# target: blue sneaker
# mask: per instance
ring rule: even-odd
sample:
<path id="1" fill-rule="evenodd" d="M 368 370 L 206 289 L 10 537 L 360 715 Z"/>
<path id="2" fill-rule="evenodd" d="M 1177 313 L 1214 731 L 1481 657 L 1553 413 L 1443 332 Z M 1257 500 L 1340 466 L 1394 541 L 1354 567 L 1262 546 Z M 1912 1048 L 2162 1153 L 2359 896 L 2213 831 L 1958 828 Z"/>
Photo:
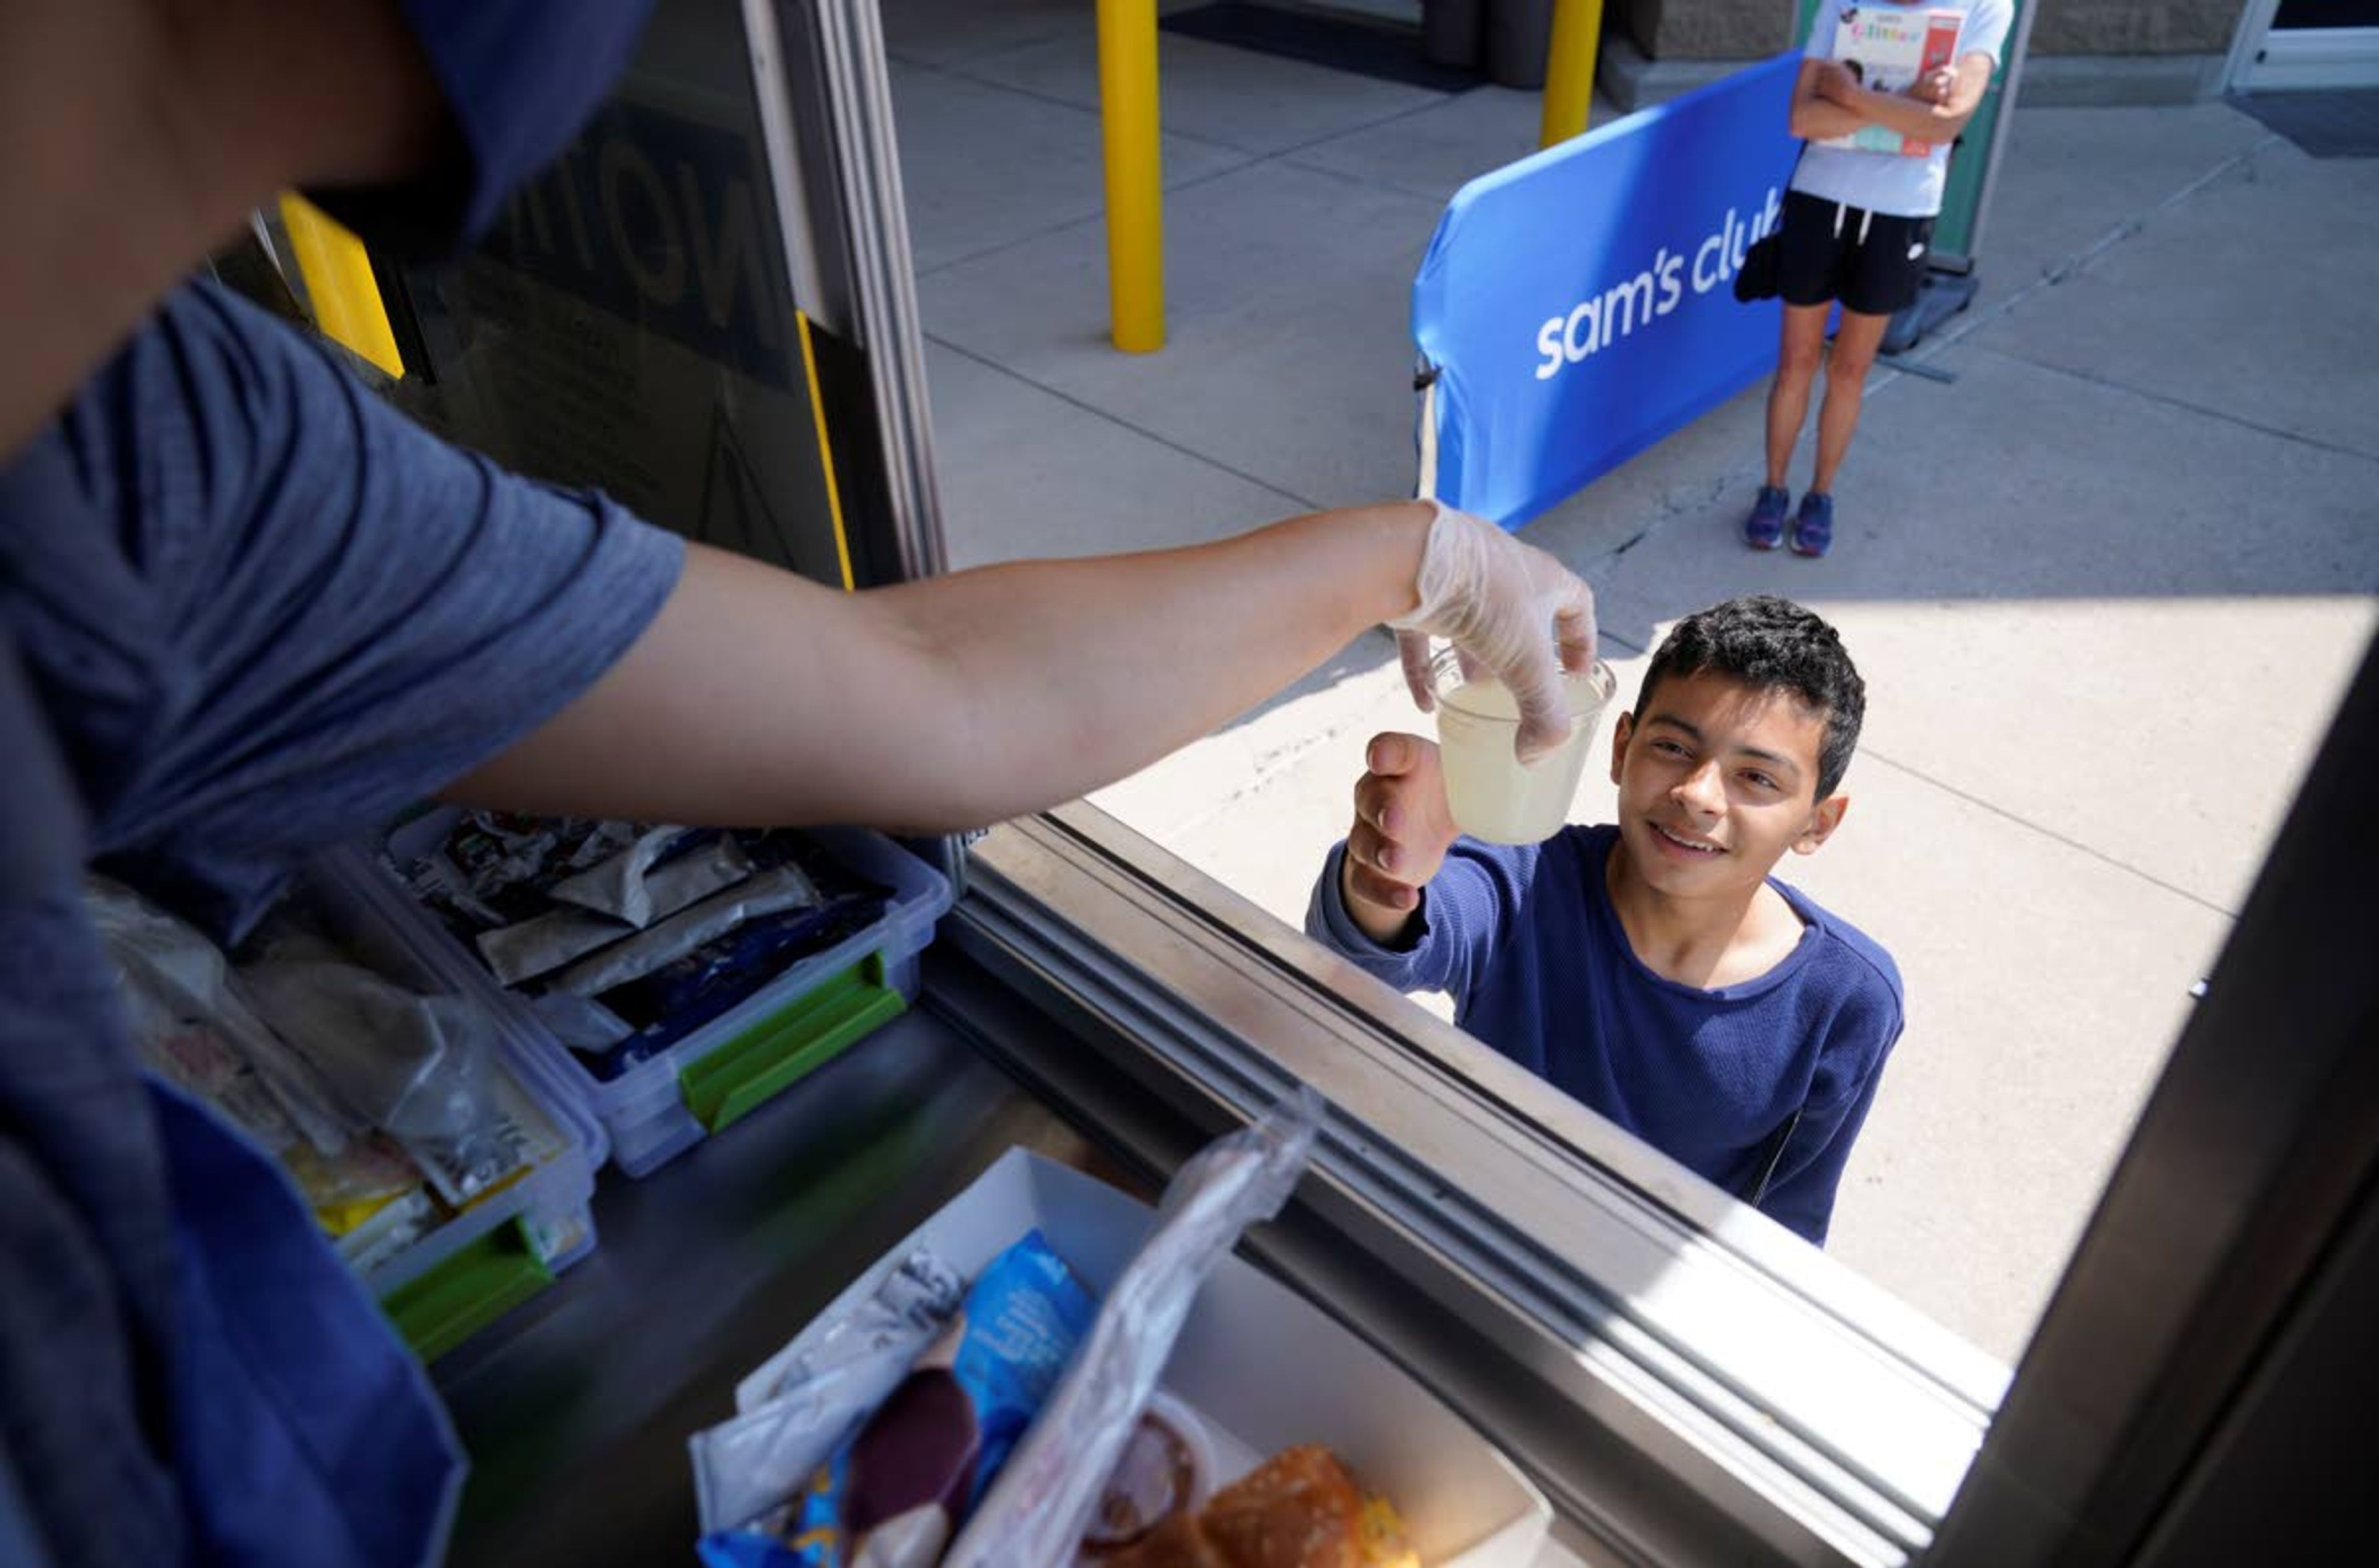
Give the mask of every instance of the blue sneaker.
<path id="1" fill-rule="evenodd" d="M 1756 549 L 1773 550 L 1782 542 L 1785 521 L 1791 503 L 1790 492 L 1778 487 L 1763 485 L 1758 490 L 1753 508 L 1743 525 L 1743 536 L 1747 545 Z"/>
<path id="2" fill-rule="evenodd" d="M 1813 491 L 1805 494 L 1792 526 L 1790 547 L 1796 554 L 1812 558 L 1821 558 L 1828 554 L 1830 547 L 1833 519 L 1832 501 L 1829 494 Z"/>

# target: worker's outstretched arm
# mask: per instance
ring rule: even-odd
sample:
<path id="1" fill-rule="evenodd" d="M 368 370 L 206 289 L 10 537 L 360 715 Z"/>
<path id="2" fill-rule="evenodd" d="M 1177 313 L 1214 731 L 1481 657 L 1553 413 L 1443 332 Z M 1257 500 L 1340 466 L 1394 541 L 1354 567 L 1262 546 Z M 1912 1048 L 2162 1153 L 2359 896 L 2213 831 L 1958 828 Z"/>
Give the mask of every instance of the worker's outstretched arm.
<path id="1" fill-rule="evenodd" d="M 1473 518 L 1406 501 L 1302 516 L 1218 543 L 1137 555 L 1008 564 L 847 596 L 727 552 L 690 547 L 683 576 L 651 627 L 610 672 L 554 719 L 447 790 L 449 798 L 528 809 L 662 820 L 776 823 L 847 821 L 928 830 L 983 825 L 1055 803 L 1125 776 L 1275 692 L 1370 626 L 1388 621 L 1455 638 L 1533 696 L 1540 738 L 1560 732 L 1554 629 L 1572 666 L 1591 658 L 1592 616 L 1585 585 L 1548 556 Z"/>

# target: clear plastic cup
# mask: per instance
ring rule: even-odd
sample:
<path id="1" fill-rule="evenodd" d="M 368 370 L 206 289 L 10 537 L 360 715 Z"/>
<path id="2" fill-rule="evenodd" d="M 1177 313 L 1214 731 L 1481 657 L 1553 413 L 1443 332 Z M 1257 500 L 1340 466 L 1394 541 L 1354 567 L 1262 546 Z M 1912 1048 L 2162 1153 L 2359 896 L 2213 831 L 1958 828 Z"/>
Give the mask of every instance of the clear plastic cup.
<path id="1" fill-rule="evenodd" d="M 1431 689 L 1436 706 L 1443 777 L 1451 814 L 1456 826 L 1474 838 L 1500 844 L 1532 844 L 1550 838 L 1565 824 L 1602 713 L 1615 692 L 1615 676 L 1602 661 L 1564 677 L 1573 726 L 1566 739 L 1532 766 L 1522 767 L 1514 753 L 1519 724 L 1517 702 L 1501 683 L 1483 671 L 1467 677 L 1455 649 L 1440 652 L 1431 663 Z"/>

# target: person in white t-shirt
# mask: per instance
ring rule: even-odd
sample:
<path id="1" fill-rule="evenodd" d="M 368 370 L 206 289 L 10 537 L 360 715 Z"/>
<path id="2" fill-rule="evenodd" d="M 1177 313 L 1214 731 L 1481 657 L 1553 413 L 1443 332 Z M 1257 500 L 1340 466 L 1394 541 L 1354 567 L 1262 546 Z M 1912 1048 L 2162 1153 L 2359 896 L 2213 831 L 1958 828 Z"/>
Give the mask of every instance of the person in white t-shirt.
<path id="1" fill-rule="evenodd" d="M 1871 89 L 1833 55 L 1837 30 L 1856 8 L 1828 0 L 1816 18 L 1789 109 L 1791 133 L 1809 140 L 1791 183 L 1781 223 L 1778 272 L 1783 307 L 1779 363 L 1767 404 L 1767 476 L 1742 529 L 1750 547 L 1769 550 L 1787 542 L 1797 554 L 1819 558 L 1830 550 L 1833 533 L 1832 484 L 1855 431 L 1866 379 L 1890 318 L 1915 299 L 1926 268 L 1934 219 L 1941 209 L 1951 146 L 1983 100 L 2012 18 L 2011 0 L 1917 0 L 1926 9 L 1964 13 L 1951 64 L 1921 76 L 1902 93 Z M 1796 513 L 1785 482 L 1822 359 L 1829 312 L 1836 301 L 1842 307 L 1819 413 L 1814 476 Z M 1872 125 L 1931 143 L 1926 156 L 1817 145 Z M 1863 0 L 1898 9 L 1894 0 Z"/>

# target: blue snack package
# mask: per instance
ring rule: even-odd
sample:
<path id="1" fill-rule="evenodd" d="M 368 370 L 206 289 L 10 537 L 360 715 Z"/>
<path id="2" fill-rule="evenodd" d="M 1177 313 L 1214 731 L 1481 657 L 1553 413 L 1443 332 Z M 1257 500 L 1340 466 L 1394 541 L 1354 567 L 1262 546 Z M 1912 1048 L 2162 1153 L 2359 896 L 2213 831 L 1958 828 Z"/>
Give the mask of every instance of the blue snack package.
<path id="1" fill-rule="evenodd" d="M 796 1554 L 777 1537 L 752 1530 L 713 1531 L 697 1540 L 697 1555 L 706 1568 L 796 1568 L 808 1560 Z"/>
<path id="2" fill-rule="evenodd" d="M 1057 1382 L 1096 1312 L 1093 1298 L 1035 1229 L 1001 1254 L 974 1281 L 958 1315 L 887 1400 L 840 1445 L 772 1528 L 714 1532 L 699 1545 L 703 1560 L 716 1568 L 849 1568 L 871 1544 L 880 1562 L 931 1565 L 963 1524 Z"/>
<path id="3" fill-rule="evenodd" d="M 761 918 L 647 974 L 604 994 L 599 1001 L 634 1031 L 608 1050 L 585 1057 L 589 1071 L 600 1081 L 610 1081 L 726 1013 L 806 957 L 823 951 L 881 921 L 889 902 L 885 896 L 858 893 L 837 896 L 826 904 Z"/>

